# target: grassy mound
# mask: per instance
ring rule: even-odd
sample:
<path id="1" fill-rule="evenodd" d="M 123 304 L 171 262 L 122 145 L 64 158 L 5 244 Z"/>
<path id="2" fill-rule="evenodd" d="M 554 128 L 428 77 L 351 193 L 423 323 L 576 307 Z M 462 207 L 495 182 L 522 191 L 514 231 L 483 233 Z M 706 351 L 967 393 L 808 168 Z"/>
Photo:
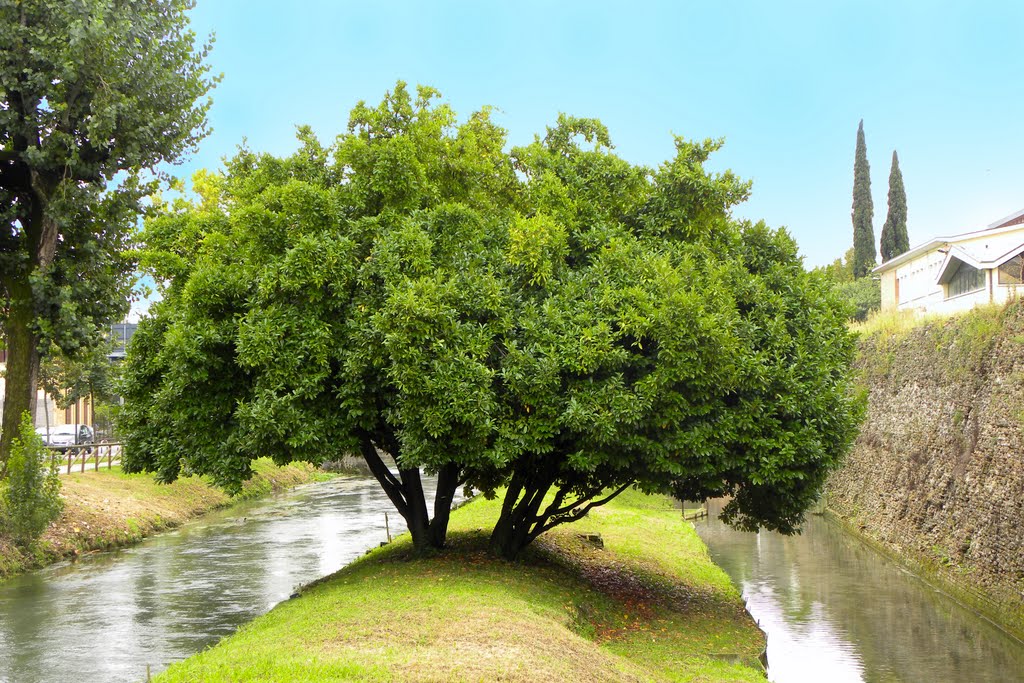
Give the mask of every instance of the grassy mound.
<path id="1" fill-rule="evenodd" d="M 450 548 L 430 558 L 413 558 L 407 536 L 373 552 L 334 575 L 304 589 L 300 598 L 284 603 L 209 650 L 175 665 L 155 680 L 162 681 L 642 681 L 765 681 L 756 658 L 764 647 L 763 636 L 746 613 L 738 593 L 724 573 L 712 563 L 704 545 L 668 500 L 629 492 L 579 523 L 544 534 L 517 564 L 497 560 L 486 554 L 486 532 L 498 514 L 497 502 L 476 501 L 453 513 Z M 602 550 L 582 535 L 600 533 L 606 546 Z"/>

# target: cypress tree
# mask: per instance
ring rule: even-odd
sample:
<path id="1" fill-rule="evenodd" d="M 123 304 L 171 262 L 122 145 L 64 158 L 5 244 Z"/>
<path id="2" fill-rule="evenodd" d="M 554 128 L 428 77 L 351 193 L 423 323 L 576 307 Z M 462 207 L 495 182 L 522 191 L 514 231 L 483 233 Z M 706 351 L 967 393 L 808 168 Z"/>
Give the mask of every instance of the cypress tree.
<path id="1" fill-rule="evenodd" d="M 888 206 L 887 218 L 882 228 L 880 249 L 883 262 L 887 261 L 909 250 L 909 242 L 906 225 L 907 213 L 906 196 L 901 172 L 896 151 L 894 151 L 889 179 Z"/>
<path id="2" fill-rule="evenodd" d="M 863 120 L 861 120 L 858 129 L 855 155 L 852 216 L 854 235 L 854 277 L 859 278 L 868 275 L 876 261 L 872 221 L 873 215 L 873 206 L 870 187 L 870 171 L 867 159 Z"/>

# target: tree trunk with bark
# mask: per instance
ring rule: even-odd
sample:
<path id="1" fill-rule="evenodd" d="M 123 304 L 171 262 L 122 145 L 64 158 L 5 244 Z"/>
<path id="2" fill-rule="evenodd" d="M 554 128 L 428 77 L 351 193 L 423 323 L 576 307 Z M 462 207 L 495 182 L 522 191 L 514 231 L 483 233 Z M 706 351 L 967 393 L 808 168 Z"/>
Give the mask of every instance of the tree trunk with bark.
<path id="1" fill-rule="evenodd" d="M 35 398 L 39 368 L 38 337 L 33 332 L 34 311 L 31 286 L 27 280 L 12 278 L 6 283 L 10 298 L 10 309 L 5 331 L 7 358 L 2 424 L 0 435 L 0 479 L 5 478 L 13 440 L 18 437 L 18 429 L 23 413 L 27 411 L 35 420 Z"/>
<path id="2" fill-rule="evenodd" d="M 513 476 L 505 495 L 501 512 L 493 530 L 490 540 L 491 552 L 509 561 L 516 560 L 519 554 L 541 531 L 536 531 L 543 521 L 538 515 L 539 509 L 553 482 L 553 478 L 536 473 L 525 474 L 531 467 L 519 467 Z"/>
<path id="3" fill-rule="evenodd" d="M 444 465 L 439 472 L 433 519 L 429 517 L 419 468 L 399 469 L 397 477 L 384 463 L 372 439 L 364 436 L 360 445 L 361 455 L 397 510 L 405 519 L 416 553 L 442 548 L 445 544 L 452 499 L 459 484 L 460 470 L 455 464 Z"/>
<path id="4" fill-rule="evenodd" d="M 453 499 L 460 483 L 460 470 L 457 465 L 449 463 L 441 468 L 438 473 L 438 477 L 434 503 L 434 514 L 429 526 L 429 545 L 434 548 L 443 548 L 446 542 L 447 531 Z"/>
<path id="5" fill-rule="evenodd" d="M 3 413 L 0 417 L 0 479 L 5 478 L 13 440 L 17 437 L 22 415 L 27 410 L 34 420 L 36 411 L 36 397 L 40 361 L 39 348 L 40 339 L 34 330 L 35 308 L 30 276 L 40 266 L 46 267 L 54 261 L 60 226 L 46 211 L 46 207 L 60 180 L 60 176 L 52 177 L 32 170 L 15 155 L 12 166 L 4 166 L 5 188 L 13 194 L 21 194 L 21 210 L 16 218 L 21 224 L 23 246 L 22 251 L 26 257 L 24 267 L 15 272 L 6 274 L 0 284 L 8 296 L 9 313 L 4 330 L 7 352 Z M 15 149 L 26 149 L 26 140 L 15 140 Z"/>
<path id="6" fill-rule="evenodd" d="M 549 491 L 555 486 L 555 475 L 529 462 L 522 462 L 517 465 L 504 498 L 501 511 L 490 538 L 491 553 L 510 561 L 516 560 L 523 549 L 544 532 L 560 524 L 572 522 L 586 515 L 591 509 L 606 504 L 633 484 L 632 480 L 625 482 L 602 498 L 603 489 L 596 487 L 581 494 L 577 492 L 573 494 L 571 502 L 565 502 L 570 495 L 568 485 L 557 486 L 552 501 L 541 511 L 542 504 Z"/>

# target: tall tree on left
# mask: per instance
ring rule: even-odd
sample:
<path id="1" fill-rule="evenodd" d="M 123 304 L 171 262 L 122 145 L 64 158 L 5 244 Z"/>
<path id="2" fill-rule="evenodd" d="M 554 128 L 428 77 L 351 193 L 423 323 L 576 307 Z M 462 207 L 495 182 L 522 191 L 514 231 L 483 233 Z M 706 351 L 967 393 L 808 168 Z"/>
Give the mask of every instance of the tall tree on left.
<path id="1" fill-rule="evenodd" d="M 1 0 L 0 5 L 0 324 L 8 354 L 0 449 L 0 479 L 3 475 L 23 411 L 33 413 L 41 347 L 73 355 L 94 344 L 107 322 L 125 313 L 132 265 L 125 253 L 145 196 L 154 191 L 158 164 L 175 161 L 192 150 L 207 132 L 208 95 L 216 80 L 205 61 L 213 41 L 197 42 L 187 16 L 193 0 Z"/>

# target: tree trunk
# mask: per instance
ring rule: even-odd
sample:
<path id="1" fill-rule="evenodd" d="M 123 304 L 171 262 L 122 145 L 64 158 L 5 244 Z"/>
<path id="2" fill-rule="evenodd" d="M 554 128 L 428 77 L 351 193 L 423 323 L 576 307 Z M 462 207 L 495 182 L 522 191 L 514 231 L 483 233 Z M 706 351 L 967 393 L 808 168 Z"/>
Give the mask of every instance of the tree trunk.
<path id="1" fill-rule="evenodd" d="M 455 465 L 445 465 L 439 474 L 437 495 L 435 499 L 435 520 L 429 518 L 419 468 L 400 469 L 397 478 L 389 469 L 382 460 L 372 439 L 364 435 L 360 444 L 361 453 L 370 470 L 405 521 L 412 538 L 414 548 L 417 553 L 422 553 L 431 548 L 442 548 L 445 542 L 451 502 L 458 484 L 459 470 Z"/>
<path id="2" fill-rule="evenodd" d="M 9 313 L 5 328 L 7 351 L 3 413 L 0 422 L 0 479 L 5 478 L 13 440 L 17 437 L 22 414 L 27 410 L 34 421 L 36 410 L 36 397 L 40 359 L 38 347 L 41 339 L 32 331 L 35 318 L 34 301 L 29 275 L 40 266 L 53 263 L 59 234 L 59 225 L 45 210 L 51 196 L 61 179 L 59 174 L 52 177 L 30 170 L 26 172 L 29 185 L 17 187 L 27 209 L 17 217 L 22 225 L 24 244 L 18 249 L 28 257 L 26 267 L 7 275 L 2 283 L 8 295 Z M 15 138 L 14 150 L 27 150 L 28 140 Z"/>
<path id="3" fill-rule="evenodd" d="M 28 281 L 13 277 L 7 283 L 10 300 L 9 316 L 6 322 L 7 363 L 5 381 L 5 390 L 0 438 L 0 479 L 5 478 L 13 440 L 17 437 L 22 414 L 27 411 L 35 419 L 35 397 L 39 367 L 38 338 L 32 329 L 34 314 L 31 287 Z"/>
<path id="4" fill-rule="evenodd" d="M 506 494 L 502 509 L 491 535 L 490 544 L 491 552 L 509 561 L 517 560 L 519 553 L 534 539 L 533 528 L 541 522 L 537 515 L 541 504 L 552 482 L 546 479 L 522 484 L 514 480 Z M 518 491 L 522 491 L 522 497 L 518 498 Z"/>
<path id="5" fill-rule="evenodd" d="M 421 554 L 430 547 L 429 530 L 430 523 L 419 468 L 414 468 L 399 470 L 403 488 L 408 505 L 408 513 L 406 517 L 407 526 L 410 532 L 416 553 Z"/>
<path id="6" fill-rule="evenodd" d="M 450 463 L 441 468 L 438 473 L 438 477 L 434 503 L 434 515 L 429 525 L 429 543 L 431 547 L 439 549 L 444 548 L 452 503 L 455 492 L 458 488 L 460 471 L 457 465 Z"/>

